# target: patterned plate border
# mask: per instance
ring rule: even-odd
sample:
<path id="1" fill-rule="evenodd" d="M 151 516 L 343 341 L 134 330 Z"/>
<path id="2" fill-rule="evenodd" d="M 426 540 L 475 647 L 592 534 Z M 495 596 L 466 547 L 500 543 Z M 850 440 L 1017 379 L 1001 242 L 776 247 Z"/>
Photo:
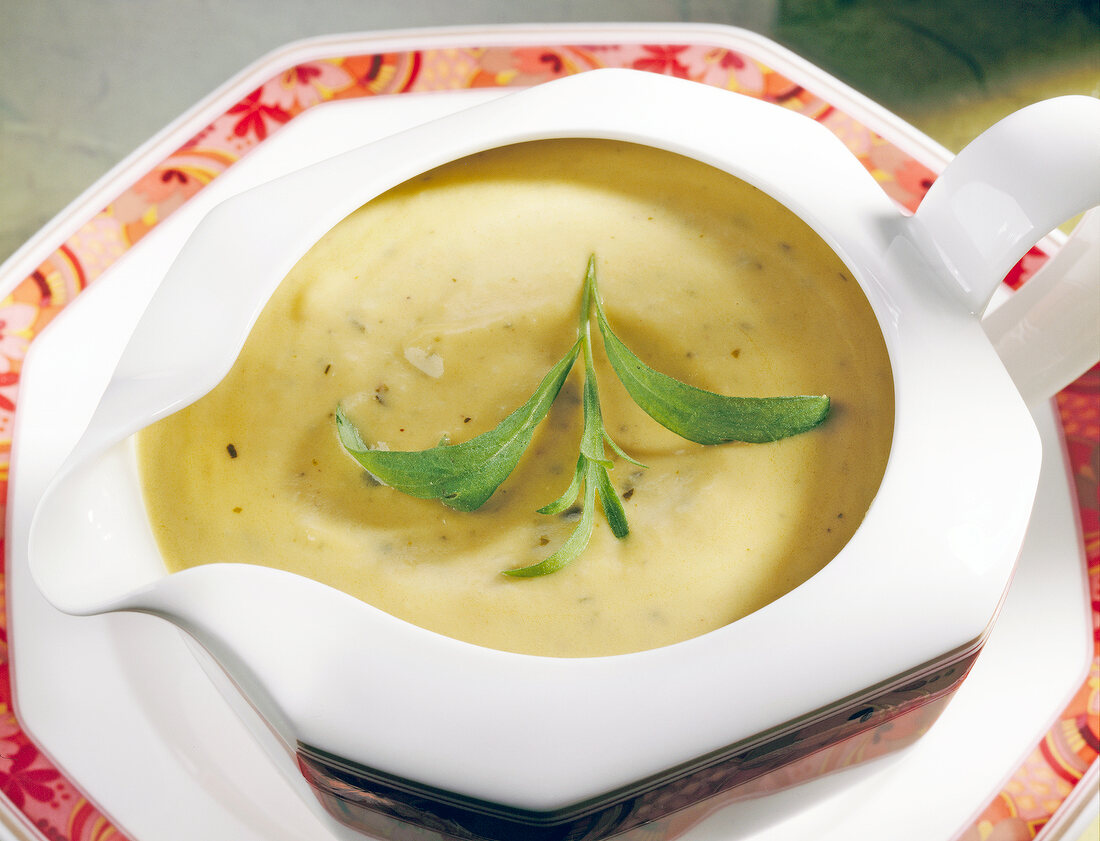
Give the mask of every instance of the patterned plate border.
<path id="1" fill-rule="evenodd" d="M 935 177 L 935 172 L 847 113 L 743 50 L 702 43 L 650 43 L 538 44 L 524 46 L 446 47 L 340 56 L 299 62 L 269 77 L 111 199 L 81 225 L 0 302 L 0 513 L 6 508 L 11 437 L 23 360 L 30 343 L 53 317 L 145 235 L 219 175 L 301 113 L 322 102 L 390 94 L 476 88 L 523 87 L 599 67 L 625 67 L 691 79 L 776 103 L 819 121 L 839 136 L 889 195 L 903 208 L 914 211 Z M 1079 507 L 1093 620 L 1092 660 L 1087 679 L 1047 732 L 996 795 L 957 836 L 955 841 L 1030 841 L 1048 823 L 1098 756 L 1100 747 L 1100 504 L 1097 497 L 1100 465 L 1100 365 L 1058 394 L 1057 402 Z M 0 734 L 0 796 L 24 822 L 50 841 L 121 841 L 127 837 L 42 752 L 23 729 L 14 711 L 4 579 L 0 579 Z M 1046 257 L 1034 248 L 1005 280 L 1014 288 L 1027 280 Z"/>

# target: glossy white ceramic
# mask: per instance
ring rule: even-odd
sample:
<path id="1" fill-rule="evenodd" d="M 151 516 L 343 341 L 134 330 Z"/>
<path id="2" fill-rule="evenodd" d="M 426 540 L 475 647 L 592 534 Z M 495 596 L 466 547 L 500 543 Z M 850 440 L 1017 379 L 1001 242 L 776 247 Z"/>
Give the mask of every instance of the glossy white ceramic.
<path id="1" fill-rule="evenodd" d="M 144 316 L 86 434 L 44 497 L 30 534 L 32 572 L 55 605 L 74 614 L 134 609 L 162 615 L 189 631 L 215 656 L 288 747 L 300 740 L 442 788 L 534 810 L 554 808 L 633 781 L 796 718 L 981 640 L 997 611 L 1022 542 L 1038 476 L 1040 447 L 1031 417 L 974 315 L 993 289 L 989 278 L 966 271 L 959 245 L 938 236 L 948 210 L 902 217 L 843 146 L 820 126 L 781 109 L 721 91 L 646 74 L 602 70 L 538 87 L 380 142 L 251 191 L 217 208 L 185 247 Z M 720 631 L 666 649 L 593 660 L 550 660 L 483 650 L 412 627 L 328 588 L 274 571 L 228 564 L 165 576 L 145 522 L 126 438 L 135 430 L 203 394 L 225 373 L 273 285 L 326 229 L 371 196 L 427 168 L 483 148 L 535 137 L 608 136 L 667 148 L 726 169 L 770 192 L 802 216 L 847 262 L 877 311 L 896 373 L 897 421 L 891 461 L 879 495 L 856 537 L 822 573 L 778 602 Z M 215 295 L 225 320 L 209 329 L 223 339 L 198 355 L 186 316 L 204 295 Z M 977 239 L 1002 260 L 1025 251 L 1045 230 L 1006 241 Z M 960 183 L 981 178 L 981 170 L 960 158 Z M 527 709 L 542 709 L 540 728 L 523 726 Z M 385 729 L 356 727 L 365 718 L 387 722 Z M 1094 135 L 1100 141 L 1100 117 L 1088 116 Z M 435 715 L 444 696 L 451 715 Z M 1075 199 L 1061 218 L 1083 209 Z M 1003 160 L 1015 170 L 1033 161 Z M 541 703 L 552 686 L 556 704 Z"/>

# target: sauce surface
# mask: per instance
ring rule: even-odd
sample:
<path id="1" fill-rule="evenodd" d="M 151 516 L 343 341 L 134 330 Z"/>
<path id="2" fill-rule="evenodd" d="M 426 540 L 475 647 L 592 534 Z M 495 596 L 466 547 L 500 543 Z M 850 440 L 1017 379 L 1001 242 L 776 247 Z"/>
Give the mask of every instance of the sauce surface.
<path id="1" fill-rule="evenodd" d="M 859 524 L 882 480 L 893 429 L 893 375 L 870 304 L 841 261 L 808 227 L 778 203 L 733 176 L 671 153 L 609 140 L 560 140 L 521 144 L 466 158 L 408 182 L 363 206 L 322 238 L 289 274 L 265 308 L 231 372 L 211 393 L 139 434 L 139 462 L 150 519 L 169 569 L 223 561 L 265 564 L 323 581 L 409 622 L 477 645 L 548 656 L 597 656 L 659 647 L 705 633 L 753 612 L 813 576 L 845 545 Z M 408 450 L 432 447 L 445 436 L 454 444 L 492 428 L 530 396 L 547 370 L 573 345 L 585 264 L 591 252 L 597 257 L 601 294 L 612 329 L 651 367 L 704 389 L 745 396 L 829 394 L 830 418 L 811 432 L 770 444 L 696 445 L 662 428 L 634 405 L 603 357 L 596 330 L 594 348 L 606 429 L 646 470 L 617 459 L 610 476 L 622 498 L 632 533 L 616 541 L 599 512 L 589 548 L 566 569 L 538 579 L 512 579 L 499 571 L 537 562 L 562 545 L 576 518 L 535 513 L 565 490 L 576 462 L 581 428 L 581 365 L 577 365 L 515 472 L 479 511 L 464 513 L 375 484 L 339 445 L 332 415 L 341 404 L 368 442 Z"/>

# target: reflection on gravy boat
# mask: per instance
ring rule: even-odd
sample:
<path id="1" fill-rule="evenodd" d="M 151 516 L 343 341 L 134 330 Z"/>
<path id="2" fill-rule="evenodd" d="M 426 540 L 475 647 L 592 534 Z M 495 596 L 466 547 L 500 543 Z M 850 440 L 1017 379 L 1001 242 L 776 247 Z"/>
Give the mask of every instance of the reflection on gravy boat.
<path id="1" fill-rule="evenodd" d="M 561 140 L 516 145 L 455 162 L 380 196 L 339 224 L 300 261 L 266 307 L 229 375 L 209 395 L 141 433 L 140 454 L 146 497 L 165 559 L 172 570 L 221 560 L 264 564 L 310 576 L 423 627 L 473 643 L 530 654 L 577 656 L 615 654 L 673 643 L 721 627 L 772 601 L 816 573 L 844 546 L 863 518 L 885 469 L 893 421 L 893 386 L 886 349 L 868 300 L 839 258 L 792 212 L 737 178 L 687 158 L 639 145 L 595 140 Z M 708 390 L 748 396 L 827 393 L 833 403 L 828 422 L 808 434 L 769 444 L 697 445 L 666 430 L 640 411 L 596 352 L 604 422 L 616 441 L 647 470 L 619 459 L 611 473 L 632 531 L 620 541 L 600 522 L 584 557 L 556 574 L 535 580 L 502 579 L 500 569 L 537 562 L 562 543 L 578 518 L 535 513 L 570 483 L 580 435 L 580 374 L 575 370 L 515 472 L 482 509 L 465 513 L 370 482 L 338 445 L 331 414 L 340 401 L 361 429 L 390 449 L 422 449 L 444 438 L 456 443 L 488 430 L 522 402 L 576 338 L 576 314 L 586 254 L 597 253 L 602 296 L 625 341 L 654 367 Z"/>
<path id="2" fill-rule="evenodd" d="M 934 720 L 980 652 L 1012 575 L 1034 499 L 1042 446 L 1014 375 L 1040 373 L 1027 399 L 1046 397 L 1096 362 L 1091 345 L 1063 329 L 1066 314 L 1080 314 L 1094 338 L 1097 273 L 1043 272 L 1003 307 L 1011 377 L 978 318 L 1007 270 L 1051 228 L 1100 201 L 1100 102 L 1082 97 L 1044 102 L 993 127 L 947 167 L 913 217 L 904 216 L 830 131 L 787 110 L 692 82 L 630 71 L 596 71 L 535 87 L 350 152 L 229 199 L 202 221 L 157 290 L 82 437 L 40 500 L 27 540 L 32 576 L 53 605 L 77 615 L 129 609 L 163 616 L 192 635 L 228 675 L 226 697 L 260 714 L 262 741 L 337 838 L 357 831 L 388 838 L 667 841 L 722 806 L 823 775 L 911 742 Z M 615 331 L 655 369 L 715 392 L 753 396 L 829 394 L 835 406 L 823 426 L 774 444 L 696 447 L 651 424 L 603 368 L 598 374 L 609 434 L 649 468 L 638 476 L 620 459 L 612 472 L 632 533 L 613 542 L 602 524 L 582 557 L 550 576 L 520 581 L 500 574 L 556 547 L 572 527 L 533 512 L 562 493 L 577 453 L 576 383 L 558 400 L 516 470 L 484 508 L 468 515 L 371 485 L 339 445 L 330 415 L 339 403 L 372 441 L 409 451 L 485 431 L 530 395 L 537 380 L 574 340 L 581 273 L 591 252 L 599 259 L 602 296 Z M 152 519 L 142 499 L 133 434 L 167 417 L 141 439 Z M 349 568 L 336 574 L 302 560 L 322 545 Z M 153 530 L 168 554 L 198 565 L 168 573 Z M 240 560 L 252 552 L 305 575 Z M 710 165 L 780 200 L 790 214 Z M 195 342 L 197 323 L 214 340 Z"/>

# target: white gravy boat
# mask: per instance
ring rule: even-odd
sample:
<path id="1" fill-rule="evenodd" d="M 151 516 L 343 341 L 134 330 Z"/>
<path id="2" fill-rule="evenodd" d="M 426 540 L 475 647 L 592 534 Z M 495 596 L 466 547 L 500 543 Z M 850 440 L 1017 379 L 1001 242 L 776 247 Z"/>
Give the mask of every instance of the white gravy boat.
<path id="1" fill-rule="evenodd" d="M 874 738 L 888 724 L 896 738 L 886 748 L 908 744 L 932 722 L 972 665 L 997 614 L 1024 538 L 1037 482 L 1042 449 L 1027 404 L 1048 397 L 1100 359 L 1100 216 L 1093 210 L 1046 268 L 983 321 L 981 315 L 1008 269 L 1050 229 L 1100 202 L 1100 101 L 1081 96 L 1050 100 L 1013 115 L 984 134 L 947 166 L 914 217 L 902 215 L 847 148 L 821 125 L 784 109 L 704 85 L 634 71 L 600 70 L 541 85 L 407 131 L 255 188 L 218 205 L 202 222 L 153 296 L 83 437 L 51 483 L 35 514 L 29 540 L 31 574 L 51 604 L 73 615 L 136 610 L 164 617 L 194 637 L 271 729 L 276 762 L 295 758 L 333 832 L 399 837 L 489 839 L 673 838 L 714 808 L 811 777 L 800 762 L 835 755 L 875 755 Z M 589 659 L 540 658 L 485 649 L 422 630 L 325 586 L 281 571 L 223 563 L 167 575 L 145 518 L 132 451 L 132 433 L 202 396 L 226 374 L 264 304 L 291 267 L 334 224 L 372 197 L 430 168 L 487 148 L 552 137 L 596 137 L 638 142 L 693 157 L 752 183 L 790 207 L 833 248 L 861 284 L 879 319 L 895 378 L 896 420 L 890 460 L 878 495 L 854 538 L 823 571 L 776 602 L 726 627 L 680 644 L 640 653 Z M 194 342 L 194 325 L 201 322 L 214 340 Z"/>

